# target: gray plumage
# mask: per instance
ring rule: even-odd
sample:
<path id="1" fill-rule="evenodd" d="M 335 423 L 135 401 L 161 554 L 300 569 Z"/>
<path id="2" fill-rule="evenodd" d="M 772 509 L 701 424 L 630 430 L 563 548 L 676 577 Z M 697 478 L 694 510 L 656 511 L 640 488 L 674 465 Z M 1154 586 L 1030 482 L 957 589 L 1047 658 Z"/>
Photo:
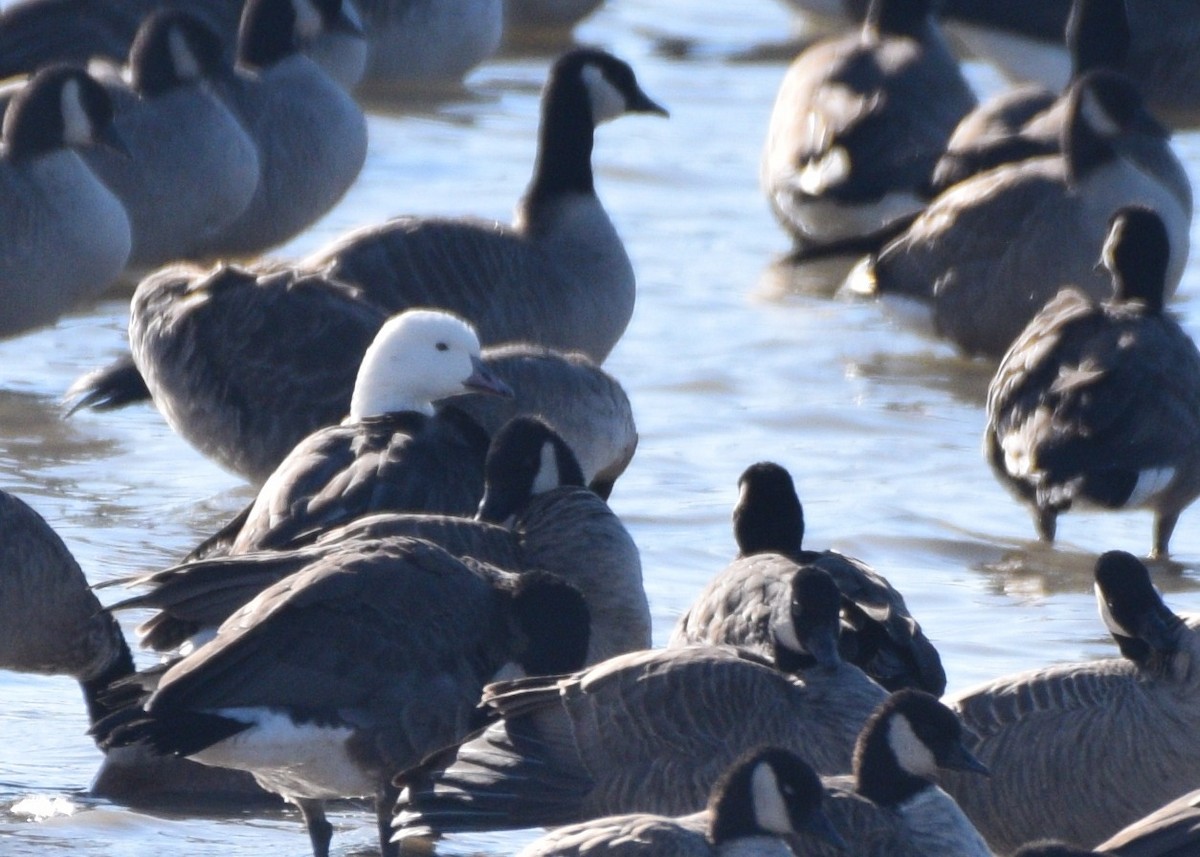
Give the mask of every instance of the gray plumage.
<path id="1" fill-rule="evenodd" d="M 1114 211 L 1132 204 L 1149 205 L 1161 214 L 1170 235 L 1170 259 L 1166 279 L 1168 294 L 1177 286 L 1187 254 L 1191 213 L 1159 178 L 1148 175 L 1119 149 L 1116 141 L 1132 133 L 1166 133 L 1148 115 L 1127 80 L 1106 72 L 1092 71 L 1073 84 L 1062 155 L 1033 158 L 991 170 L 954 186 L 934 200 L 905 233 L 886 246 L 871 263 L 867 284 L 856 278 L 851 287 L 881 295 L 910 296 L 931 306 L 935 330 L 966 352 L 1000 356 L 1043 305 L 1068 283 L 1099 297 L 1109 292 L 1108 279 L 1093 270 Z"/>
<path id="2" fill-rule="evenodd" d="M 1007 353 L 989 387 L 984 452 L 995 474 L 1018 498 L 1031 506 L 1040 537 L 1054 539 L 1058 514 L 1080 503 L 1106 508 L 1143 507 L 1155 511 L 1152 552 L 1164 556 L 1180 512 L 1200 494 L 1200 352 L 1185 331 L 1163 309 L 1169 236 L 1157 214 L 1144 208 L 1130 208 L 1117 213 L 1101 260 L 1110 272 L 1111 297 L 1102 303 L 1075 289 L 1064 289 L 1036 316 Z"/>
<path id="3" fill-rule="evenodd" d="M 1200 645 L 1195 633 L 1163 605 L 1144 566 L 1131 555 L 1112 551 L 1101 556 L 1096 565 L 1097 597 L 1102 614 L 1126 657 L 1048 667 L 1006 677 L 954 695 L 946 700 L 976 737 L 969 746 L 993 772 L 987 781 L 947 778 L 944 785 L 991 844 L 1003 853 L 1033 839 L 1052 837 L 1079 847 L 1091 847 L 1194 786 L 1200 751 L 1194 737 L 1200 720 L 1196 663 Z"/>
<path id="4" fill-rule="evenodd" d="M 166 12 L 147 17 L 130 51 L 127 81 L 113 68 L 101 79 L 115 104 L 114 125 L 128 152 L 118 153 L 99 148 L 85 152 L 84 159 L 100 179 L 117 195 L 130 218 L 132 245 L 124 276 L 136 280 L 142 273 L 172 261 L 191 258 L 196 248 L 226 227 L 248 206 L 259 178 L 258 149 L 238 119 L 212 90 L 214 79 L 232 74 L 220 39 L 199 18 L 184 12 Z"/>
<path id="5" fill-rule="evenodd" d="M 623 245 L 595 193 L 591 163 L 594 128 L 602 122 L 630 112 L 666 113 L 639 88 L 630 66 L 603 51 L 578 48 L 555 62 L 544 94 L 537 160 L 530 185 L 519 207 L 513 227 L 475 219 L 402 217 L 348 234 L 300 263 L 359 288 L 391 313 L 413 306 L 439 307 L 455 312 L 474 323 L 484 344 L 524 341 L 585 353 L 598 362 L 603 361 L 626 328 L 635 302 L 635 276 Z"/>
<path id="6" fill-rule="evenodd" d="M 397 853 L 387 840 L 386 820 L 394 797 L 390 776 L 478 725 L 477 703 L 483 684 L 514 662 L 526 671 L 556 671 L 581 662 L 586 648 L 587 611 L 578 592 L 547 575 L 514 575 L 478 565 L 468 567 L 434 545 L 416 540 L 394 540 L 348 555 L 328 555 L 263 592 L 223 624 L 213 640 L 159 675 L 147 676 L 153 689 L 148 699 L 97 724 L 95 731 L 103 745 L 147 744 L 159 752 L 191 757 L 207 764 L 250 771 L 262 785 L 301 806 L 316 857 L 328 857 L 331 826 L 324 819 L 323 801 L 336 797 L 367 796 L 376 798 L 383 854 Z"/>
<path id="7" fill-rule="evenodd" d="M 4 116 L 3 135 L 4 147 L 0 157 L 0 306 L 0 336 L 11 336 L 52 322 L 79 303 L 98 295 L 117 278 L 126 263 L 131 245 L 130 224 L 121 202 L 88 167 L 75 149 L 100 144 L 118 145 L 112 131 L 112 102 L 102 87 L 83 71 L 63 66 L 43 68 L 14 98 Z"/>
<path id="8" fill-rule="evenodd" d="M 1141 819 L 1123 828 L 1096 848 L 1097 851 L 1117 857 L 1188 857 L 1200 850 L 1200 791 L 1191 791 L 1172 801 Z"/>
<path id="9" fill-rule="evenodd" d="M 793 857 L 794 853 L 786 842 L 787 836 L 807 830 L 842 844 L 821 812 L 822 784 L 810 767 L 794 754 L 773 747 L 749 753 L 734 763 L 714 786 L 706 809 L 683 818 L 648 814 L 618 815 L 557 828 L 521 850 L 517 857 L 578 857 L 602 853 L 612 855 L 653 855 L 663 857 Z"/>
<path id="10" fill-rule="evenodd" d="M 977 101 L 937 28 L 926 0 L 874 0 L 860 32 L 819 42 L 803 51 L 789 68 L 776 97 L 762 157 L 760 183 L 780 224 L 791 234 L 800 255 L 837 248 L 876 246 L 922 208 L 932 171 L 958 121 Z"/>

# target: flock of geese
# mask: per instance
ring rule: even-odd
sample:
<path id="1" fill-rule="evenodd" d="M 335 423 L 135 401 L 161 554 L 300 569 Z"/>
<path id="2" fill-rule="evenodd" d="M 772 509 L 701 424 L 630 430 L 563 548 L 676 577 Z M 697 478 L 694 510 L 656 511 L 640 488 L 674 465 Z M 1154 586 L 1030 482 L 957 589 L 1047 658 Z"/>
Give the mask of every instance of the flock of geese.
<path id="1" fill-rule="evenodd" d="M 107 30 L 90 20 L 108 4 L 32 0 L 0 15 L 0 53 L 31 75 L 7 94 L 0 176 L 7 186 L 1 282 L 0 332 L 11 335 L 43 325 L 123 278 L 134 280 L 127 356 L 80 379 L 72 407 L 112 408 L 148 399 L 194 447 L 260 487 L 250 505 L 170 568 L 123 581 L 138 593 L 103 608 L 64 543 L 32 507 L 0 491 L 0 668 L 76 677 L 104 760 L 93 793 L 133 804 L 259 803 L 281 797 L 299 808 L 315 857 L 331 854 L 330 800 L 373 799 L 381 853 L 392 856 L 457 832 L 549 827 L 522 855 L 613 853 L 913 857 L 1084 854 L 1170 857 L 1197 853 L 1198 630 L 1164 604 L 1141 560 L 1112 550 L 1095 561 L 1096 602 L 1121 657 L 1019 673 L 950 696 L 938 653 L 889 581 L 859 560 L 804 544 L 804 514 L 789 472 L 768 460 L 745 467 L 732 520 L 739 555 L 702 590 L 661 650 L 651 648 L 651 617 L 637 544 L 605 501 L 638 446 L 632 408 L 619 382 L 601 367 L 634 313 L 635 270 L 595 191 L 590 154 L 597 125 L 632 112 L 666 116 L 625 62 L 599 48 L 574 48 L 553 62 L 542 97 L 537 156 L 513 223 L 405 216 L 356 230 L 298 262 L 246 262 L 310 226 L 351 186 L 366 156 L 366 124 L 354 93 L 459 77 L 486 54 L 437 42 L 434 15 L 408 55 L 421 3 L 288 0 L 121 6 Z M 1165 557 L 1179 515 L 1200 493 L 1200 351 L 1165 310 L 1186 260 L 1193 194 L 1136 66 L 1140 0 L 1074 0 L 1064 26 L 1072 77 L 1062 92 L 1027 88 L 978 105 L 924 0 L 870 0 L 860 26 L 805 48 L 780 87 L 762 161 L 762 186 L 799 259 L 862 254 L 844 288 L 926 304 L 937 332 L 968 352 L 1001 358 L 988 395 L 987 457 L 998 478 L 1031 507 L 1039 537 L 1053 540 L 1057 516 L 1076 504 L 1153 509 L 1152 555 Z M 82 29 L 68 44 L 121 66 L 44 65 L 54 41 L 34 37 L 72 17 Z M 499 6 L 480 2 L 455 10 L 465 44 L 498 43 Z M 152 610 L 138 634 L 163 661 L 138 671 L 114 612 Z M 399 69 L 436 49 L 449 66 Z"/>

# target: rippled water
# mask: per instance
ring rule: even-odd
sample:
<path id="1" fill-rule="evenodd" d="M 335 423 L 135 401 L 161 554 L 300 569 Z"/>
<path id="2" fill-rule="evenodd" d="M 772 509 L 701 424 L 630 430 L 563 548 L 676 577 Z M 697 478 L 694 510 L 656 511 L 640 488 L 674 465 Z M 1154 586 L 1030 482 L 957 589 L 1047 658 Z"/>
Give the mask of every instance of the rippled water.
<path id="1" fill-rule="evenodd" d="M 994 481 L 980 454 L 984 394 L 992 365 L 962 360 L 949 348 L 898 325 L 875 305 L 832 299 L 818 276 L 816 286 L 773 264 L 787 246 L 756 186 L 758 152 L 795 24 L 776 1 L 731 4 L 709 0 L 612 0 L 577 33 L 631 61 L 648 93 L 671 109 L 671 119 L 630 116 L 600 129 L 595 156 L 598 190 L 629 247 L 639 278 L 639 302 L 632 324 L 606 365 L 629 390 L 642 436 L 639 452 L 611 499 L 641 548 L 657 641 L 664 641 L 675 618 L 734 551 L 728 518 L 738 474 L 750 462 L 769 457 L 792 469 L 805 505 L 810 547 L 831 546 L 869 561 L 900 589 L 944 658 L 952 690 L 1027 666 L 1113 654 L 1090 595 L 1090 566 L 1097 552 L 1117 547 L 1144 555 L 1151 539 L 1149 514 L 1069 514 L 1060 523 L 1060 541 L 1051 549 L 1036 544 L 1028 514 Z M 43 331 L 0 344 L 0 486 L 27 499 L 61 533 L 92 581 L 165 566 L 249 500 L 249 489 L 179 441 L 149 407 L 62 420 L 58 397 L 78 374 L 120 353 L 127 301 L 115 297 Z M 99 762 L 77 686 L 67 679 L 0 675 L 0 854 L 212 855 L 307 854 L 308 842 L 292 813 L 217 818 L 141 814 L 81 796 Z M 537 55 L 493 61 L 469 78 L 469 100 L 373 119 L 367 169 L 341 206 L 280 254 L 295 257 L 353 226 L 404 212 L 469 213 L 506 218 L 527 180 L 533 154 L 538 95 L 549 56 Z M 1199 607 L 1200 511 L 1185 512 L 1172 542 L 1175 564 L 1156 568 L 1156 578 L 1176 610 Z M 376 837 L 369 813 L 336 812 L 335 854 L 370 852 Z M 1175 306 L 1192 334 L 1200 333 L 1196 263 L 1191 264 Z M 448 852 L 510 853 L 521 834 L 454 839 Z M 1194 179 L 1200 172 L 1198 139 L 1186 134 L 1177 141 Z M 999 85 L 989 68 L 972 64 L 968 73 L 984 92 Z"/>

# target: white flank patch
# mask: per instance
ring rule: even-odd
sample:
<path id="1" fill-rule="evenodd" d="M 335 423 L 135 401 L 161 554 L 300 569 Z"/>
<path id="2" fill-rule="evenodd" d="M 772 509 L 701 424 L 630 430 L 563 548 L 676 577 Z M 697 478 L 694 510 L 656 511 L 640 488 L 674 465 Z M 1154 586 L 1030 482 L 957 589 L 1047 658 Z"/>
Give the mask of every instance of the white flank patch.
<path id="1" fill-rule="evenodd" d="M 929 777 L 935 774 L 937 765 L 933 754 L 929 747 L 916 735 L 908 718 L 901 714 L 891 719 L 888 735 L 888 742 L 901 768 L 911 774 L 924 777 Z"/>
<path id="2" fill-rule="evenodd" d="M 862 204 L 850 204 L 823 196 L 799 196 L 788 192 L 794 188 L 782 188 L 778 193 L 777 205 L 781 210 L 789 213 L 793 222 L 806 238 L 817 243 L 821 243 L 860 237 L 878 232 L 897 220 L 919 212 L 926 204 L 911 191 L 899 190 L 887 193 L 879 201 Z M 801 190 L 807 180 L 803 172 L 793 180 L 793 187 Z"/>
<path id="3" fill-rule="evenodd" d="M 1161 468 L 1153 468 L 1141 471 L 1129 498 L 1126 502 L 1127 507 L 1137 507 L 1152 503 L 1160 492 L 1166 490 L 1173 480 L 1176 474 L 1176 467 L 1163 467 Z"/>
<path id="4" fill-rule="evenodd" d="M 168 35 L 168 44 L 173 66 L 177 77 L 181 80 L 190 81 L 198 80 L 201 76 L 202 72 L 201 66 L 180 28 L 173 27 Z"/>
<path id="5" fill-rule="evenodd" d="M 532 489 L 532 495 L 540 495 L 561 486 L 561 481 L 555 448 L 552 442 L 547 441 L 542 446 L 538 471 Z"/>
<path id="6" fill-rule="evenodd" d="M 594 125 L 613 119 L 625 113 L 627 109 L 627 103 L 624 95 L 609 81 L 599 66 L 588 63 L 581 70 L 581 77 L 588 92 Z"/>
<path id="7" fill-rule="evenodd" d="M 60 101 L 64 130 L 63 136 L 65 145 L 76 146 L 85 146 L 94 141 L 94 129 L 93 124 L 82 102 L 79 82 L 73 78 L 65 82 L 61 91 Z"/>
<path id="8" fill-rule="evenodd" d="M 347 751 L 346 743 L 353 733 L 348 727 L 321 727 L 310 724 L 297 725 L 285 714 L 265 708 L 230 708 L 215 710 L 216 714 L 239 721 L 253 723 L 251 727 L 192 756 L 195 760 L 205 764 L 250 771 L 264 787 L 288 796 L 321 799 L 369 796 L 374 794 L 377 785 L 352 759 Z"/>
<path id="9" fill-rule="evenodd" d="M 755 767 L 751 776 L 751 794 L 756 823 L 761 829 L 778 834 L 787 834 L 793 832 L 791 821 L 784 798 L 781 792 L 775 770 L 767 762 L 760 762 Z"/>

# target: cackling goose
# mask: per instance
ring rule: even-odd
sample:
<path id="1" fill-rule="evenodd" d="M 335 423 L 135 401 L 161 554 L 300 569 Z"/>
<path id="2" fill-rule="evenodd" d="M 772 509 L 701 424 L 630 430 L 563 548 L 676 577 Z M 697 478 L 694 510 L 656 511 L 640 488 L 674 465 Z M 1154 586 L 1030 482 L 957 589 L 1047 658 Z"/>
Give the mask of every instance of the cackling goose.
<path id="1" fill-rule="evenodd" d="M 750 752 L 735 762 L 714 786 L 704 811 L 680 818 L 642 813 L 613 816 L 558 828 L 522 849 L 516 857 L 581 857 L 601 850 L 612 857 L 627 855 L 654 855 L 660 857 L 795 857 L 785 838 L 803 832 L 826 839 L 839 848 L 845 844 L 821 811 L 823 792 L 821 782 L 811 768 L 796 755 L 775 747 Z"/>
<path id="2" fill-rule="evenodd" d="M 12 99 L 3 120 L 3 148 L 0 152 L 0 259 L 0 336 L 10 336 L 50 323 L 82 301 L 97 296 L 118 277 L 127 260 L 131 245 L 130 223 L 121 202 L 88 167 L 76 149 L 101 144 L 124 148 L 112 129 L 113 104 L 102 86 L 81 70 L 66 66 L 51 66 L 37 73 Z"/>
<path id="3" fill-rule="evenodd" d="M 1040 308 L 1067 283 L 1099 297 L 1109 292 L 1109 280 L 1093 270 L 1114 212 L 1131 204 L 1147 204 L 1160 213 L 1170 236 L 1170 254 L 1166 275 L 1167 292 L 1175 291 L 1188 253 L 1191 213 L 1161 178 L 1149 175 L 1121 149 L 1120 141 L 1132 134 L 1167 134 L 1147 113 L 1127 79 L 1110 72 L 1092 71 L 1071 86 L 1061 155 L 1032 158 L 991 170 L 953 186 L 934 200 L 905 233 L 887 245 L 867 266 L 865 276 L 850 275 L 851 290 L 913 298 L 932 306 L 935 330 L 968 353 L 1000 357 Z"/>
<path id="4" fill-rule="evenodd" d="M 537 159 L 531 183 L 511 227 L 477 219 L 402 217 L 352 232 L 300 263 L 357 287 L 392 313 L 415 305 L 450 309 L 473 323 L 484 345 L 523 340 L 568 351 L 581 351 L 601 363 L 621 336 L 632 314 L 635 298 L 635 277 L 627 252 L 595 193 L 591 160 L 594 130 L 601 123 L 630 112 L 667 113 L 641 90 L 629 65 L 602 51 L 579 48 L 560 57 L 553 66 L 543 97 Z"/>
<path id="5" fill-rule="evenodd" d="M 789 68 L 776 97 L 762 158 L 759 181 L 779 222 L 791 234 L 799 256 L 875 248 L 924 207 L 931 173 L 957 123 L 977 102 L 932 19 L 930 0 L 873 0 L 859 33 L 816 43 L 801 53 Z"/>
<path id="6" fill-rule="evenodd" d="M 1125 657 L 1053 666 L 1007 677 L 948 697 L 947 703 L 956 710 L 976 737 L 970 747 L 993 772 L 988 782 L 949 777 L 944 785 L 992 845 L 1003 853 L 1031 840 L 1050 837 L 1081 847 L 1093 847 L 1120 829 L 1193 787 L 1200 751 L 1196 737 L 1200 722 L 1200 683 L 1195 665 L 1200 643 L 1195 632 L 1163 604 L 1144 565 L 1130 554 L 1113 550 L 1100 556 L 1095 567 L 1096 594 L 1102 618 Z"/>
<path id="7" fill-rule="evenodd" d="M 549 574 L 514 575 L 478 564 L 469 567 L 434 545 L 417 540 L 390 540 L 348 556 L 328 555 L 261 593 L 220 627 L 216 637 L 160 674 L 147 675 L 150 697 L 99 722 L 94 730 L 103 746 L 147 745 L 159 753 L 191 758 L 204 764 L 249 771 L 262 786 L 299 806 L 316 857 L 328 857 L 332 829 L 324 814 L 324 801 L 344 797 L 375 798 L 382 853 L 391 857 L 399 852 L 389 841 L 388 824 L 395 795 L 391 776 L 479 725 L 478 701 L 483 685 L 502 671 L 557 673 L 581 664 L 587 644 L 587 610 L 578 592 Z"/>
<path id="8" fill-rule="evenodd" d="M 1079 503 L 1111 509 L 1144 507 L 1154 511 L 1152 555 L 1167 556 L 1171 536 L 1181 511 L 1200 494 L 1200 352 L 1185 331 L 1164 310 L 1165 280 L 1170 249 L 1163 221 L 1151 210 L 1134 207 L 1116 213 L 1100 259 L 1112 277 L 1112 296 L 1103 303 L 1073 288 L 1064 289 L 1030 323 L 1005 356 L 989 386 L 984 452 L 998 480 L 1032 508 L 1039 537 L 1053 541 L 1058 514 Z"/>
<path id="9" fill-rule="evenodd" d="M 702 642 L 743 646 L 769 657 L 773 649 L 771 631 L 778 612 L 792 603 L 795 576 L 805 569 L 819 569 L 832 576 L 840 591 L 841 605 L 840 654 L 890 691 L 911 685 L 941 695 L 947 680 L 938 654 L 908 611 L 902 596 L 883 578 L 859 561 L 832 551 L 806 551 L 801 548 L 804 530 L 803 512 L 790 473 L 773 462 L 759 462 L 747 468 L 739 479 L 739 498 L 734 510 L 734 529 L 740 556 L 710 582 L 676 624 L 668 646 Z"/>

